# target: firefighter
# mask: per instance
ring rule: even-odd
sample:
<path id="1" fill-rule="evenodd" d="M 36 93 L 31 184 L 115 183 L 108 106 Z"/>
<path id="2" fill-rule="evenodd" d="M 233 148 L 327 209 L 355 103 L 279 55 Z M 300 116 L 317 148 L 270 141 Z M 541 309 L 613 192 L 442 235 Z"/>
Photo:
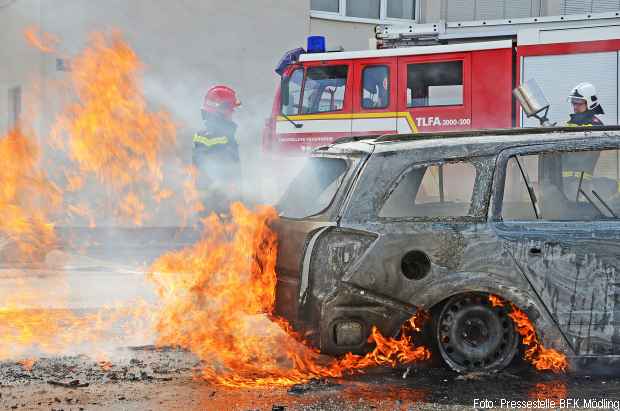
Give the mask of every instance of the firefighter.
<path id="1" fill-rule="evenodd" d="M 205 129 L 194 134 L 192 158 L 193 163 L 197 170 L 197 188 L 204 206 L 204 215 L 214 212 L 220 214 L 228 213 L 230 203 L 240 198 L 241 178 L 241 171 L 238 146 L 235 136 L 237 126 L 232 119 L 235 109 L 241 105 L 234 90 L 227 86 L 217 85 L 207 91 L 201 111 Z"/>
<path id="2" fill-rule="evenodd" d="M 562 156 L 562 172 L 564 188 L 565 193 L 570 201 L 585 201 L 578 190 L 588 191 L 591 186 L 595 168 L 599 158 L 600 152 L 567 153 Z M 587 127 L 604 126 L 603 122 L 596 116 L 598 114 L 603 115 L 604 111 L 597 97 L 595 88 L 591 83 L 583 82 L 574 87 L 568 97 L 568 101 L 572 104 L 573 111 L 566 125 L 572 127 Z"/>
<path id="3" fill-rule="evenodd" d="M 570 119 L 567 123 L 568 126 L 603 126 L 603 122 L 596 116 L 597 114 L 602 115 L 604 111 L 596 95 L 596 88 L 590 83 L 584 82 L 575 86 L 568 97 L 568 101 L 572 104 L 573 110 L 573 114 L 570 114 Z"/>

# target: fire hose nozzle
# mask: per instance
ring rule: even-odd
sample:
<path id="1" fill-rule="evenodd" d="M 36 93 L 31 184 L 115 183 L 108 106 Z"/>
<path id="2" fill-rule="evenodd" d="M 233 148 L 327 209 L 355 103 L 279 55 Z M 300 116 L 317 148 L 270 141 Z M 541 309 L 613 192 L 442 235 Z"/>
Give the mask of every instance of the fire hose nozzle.
<path id="1" fill-rule="evenodd" d="M 513 90 L 513 94 L 520 104 L 527 116 L 537 118 L 540 122 L 541 126 L 548 127 L 554 126 L 547 117 L 548 112 L 550 105 L 543 92 L 534 79 L 531 79 Z"/>

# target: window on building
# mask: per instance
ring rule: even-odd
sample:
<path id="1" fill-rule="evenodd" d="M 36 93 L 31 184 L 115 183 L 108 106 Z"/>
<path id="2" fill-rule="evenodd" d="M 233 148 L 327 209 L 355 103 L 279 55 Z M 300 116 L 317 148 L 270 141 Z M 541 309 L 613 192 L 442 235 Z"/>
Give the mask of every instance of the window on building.
<path id="1" fill-rule="evenodd" d="M 504 19 L 532 17 L 540 16 L 541 8 L 541 0 L 500 0 L 496 1 L 484 0 L 446 0 L 446 19 L 449 21 L 463 21 Z"/>
<path id="2" fill-rule="evenodd" d="M 300 68 L 295 70 L 290 76 L 288 80 L 284 80 L 282 92 L 284 94 L 282 100 L 282 105 L 281 109 L 283 114 L 290 115 L 298 114 L 299 109 L 304 70 Z"/>
<path id="3" fill-rule="evenodd" d="M 374 19 L 380 19 L 380 0 L 347 0 L 346 5 L 346 15 L 352 17 L 356 17 Z"/>
<path id="4" fill-rule="evenodd" d="M 617 11 L 620 10 L 620 0 L 561 0 L 561 10 L 562 14 L 574 14 L 597 13 L 613 11 Z"/>
<path id="5" fill-rule="evenodd" d="M 503 220 L 534 220 L 538 218 L 546 220 L 573 221 L 588 221 L 620 217 L 620 193 L 618 183 L 620 179 L 620 168 L 618 150 L 603 150 L 529 155 L 512 157 L 507 163 L 502 210 Z M 532 196 L 527 186 L 531 186 Z"/>
<path id="6" fill-rule="evenodd" d="M 362 107 L 366 109 L 385 108 L 389 105 L 389 70 L 388 66 L 369 66 L 364 68 L 362 76 L 363 80 L 362 95 Z"/>
<path id="7" fill-rule="evenodd" d="M 333 13 L 339 13 L 339 6 L 340 0 L 311 0 L 311 10 L 328 12 Z"/>
<path id="8" fill-rule="evenodd" d="M 451 62 L 423 63 L 409 64 L 407 67 L 407 107 L 413 107 L 443 106 L 454 105 L 459 105 L 463 104 L 463 61 L 452 61 Z"/>
<path id="9" fill-rule="evenodd" d="M 314 16 L 333 19 L 352 20 L 358 19 L 371 20 L 399 19 L 410 20 L 415 20 L 417 16 L 416 11 L 417 4 L 416 0 L 311 0 L 311 11 Z"/>
<path id="10" fill-rule="evenodd" d="M 18 123 L 21 114 L 22 104 L 22 92 L 20 86 L 9 88 L 8 93 L 8 124 L 10 129 L 15 127 Z"/>
<path id="11" fill-rule="evenodd" d="M 407 19 L 411 20 L 415 19 L 415 0 L 387 0 L 387 6 L 386 15 L 388 18 Z"/>
<path id="12" fill-rule="evenodd" d="M 307 71 L 303 94 L 302 113 L 306 114 L 326 112 L 342 110 L 344 105 L 345 94 L 348 70 L 348 66 L 343 65 L 341 66 L 313 67 L 308 69 Z"/>
<path id="13" fill-rule="evenodd" d="M 379 216 L 395 218 L 418 217 L 461 217 L 469 214 L 476 177 L 476 169 L 472 164 L 465 162 L 456 162 L 443 165 L 436 165 L 414 168 L 402 178 L 381 209 Z"/>

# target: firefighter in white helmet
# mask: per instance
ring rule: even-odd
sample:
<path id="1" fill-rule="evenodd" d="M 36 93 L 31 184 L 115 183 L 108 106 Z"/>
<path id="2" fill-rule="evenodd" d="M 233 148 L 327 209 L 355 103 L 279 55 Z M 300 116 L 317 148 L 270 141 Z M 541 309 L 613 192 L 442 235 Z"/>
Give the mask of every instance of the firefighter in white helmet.
<path id="1" fill-rule="evenodd" d="M 603 122 L 596 116 L 597 114 L 602 115 L 604 111 L 598 99 L 595 87 L 590 83 L 584 82 L 575 86 L 568 97 L 568 101 L 572 104 L 573 110 L 573 114 L 570 114 L 570 119 L 567 123 L 568 126 L 604 126 Z"/>
<path id="2" fill-rule="evenodd" d="M 562 155 L 562 175 L 564 179 L 564 190 L 568 198 L 577 199 L 581 197 L 578 192 L 580 188 L 586 190 L 591 186 L 595 169 L 600 155 L 598 151 L 591 152 L 569 153 Z M 575 127 L 589 127 L 604 126 L 603 122 L 595 115 L 603 115 L 604 111 L 597 96 L 595 86 L 587 82 L 582 82 L 574 87 L 571 91 L 567 99 L 571 103 L 573 111 L 566 126 Z"/>

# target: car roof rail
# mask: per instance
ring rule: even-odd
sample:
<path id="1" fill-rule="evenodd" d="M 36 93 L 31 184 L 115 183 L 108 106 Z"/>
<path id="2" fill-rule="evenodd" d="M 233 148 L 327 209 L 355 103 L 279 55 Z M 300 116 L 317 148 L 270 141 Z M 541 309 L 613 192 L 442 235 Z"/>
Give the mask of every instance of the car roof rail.
<path id="1" fill-rule="evenodd" d="M 341 137 L 328 144 L 324 146 L 318 147 L 321 148 L 326 148 L 336 144 L 341 144 L 360 141 L 367 140 L 373 140 L 382 136 L 379 134 L 375 134 L 377 135 L 373 135 L 353 136 Z"/>
<path id="2" fill-rule="evenodd" d="M 558 132 L 575 132 L 598 131 L 620 131 L 620 126 L 615 125 L 613 126 L 579 127 L 579 126 L 545 127 L 490 129 L 432 132 L 427 132 L 411 134 L 389 134 L 380 136 L 375 139 L 376 143 L 424 140 L 429 140 L 449 138 L 456 138 L 479 137 L 493 135 L 514 135 L 537 134 L 544 134 Z"/>

